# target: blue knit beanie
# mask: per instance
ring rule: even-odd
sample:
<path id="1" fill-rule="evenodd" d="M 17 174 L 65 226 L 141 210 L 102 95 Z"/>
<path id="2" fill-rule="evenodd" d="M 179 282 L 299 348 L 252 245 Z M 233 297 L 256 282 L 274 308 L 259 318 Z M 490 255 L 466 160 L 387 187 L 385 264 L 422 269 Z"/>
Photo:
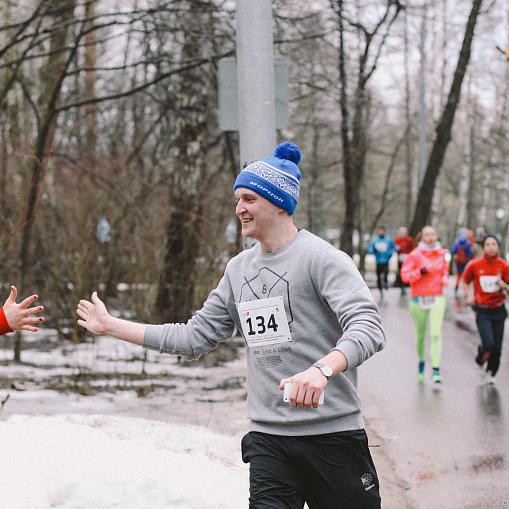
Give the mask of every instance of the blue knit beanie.
<path id="1" fill-rule="evenodd" d="M 301 152 L 298 146 L 289 142 L 285 142 L 274 149 L 273 155 L 246 166 L 237 177 L 234 186 L 234 191 L 239 187 L 249 188 L 292 215 L 295 211 L 299 196 L 301 174 L 297 165 L 301 160 Z"/>

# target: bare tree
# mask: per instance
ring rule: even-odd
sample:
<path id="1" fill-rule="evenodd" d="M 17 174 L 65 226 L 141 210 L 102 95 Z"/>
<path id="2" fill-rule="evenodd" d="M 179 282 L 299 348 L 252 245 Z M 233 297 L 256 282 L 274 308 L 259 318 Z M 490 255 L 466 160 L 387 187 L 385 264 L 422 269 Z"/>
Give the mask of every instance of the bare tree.
<path id="1" fill-rule="evenodd" d="M 380 14 L 376 22 L 370 26 L 363 23 L 361 19 L 351 19 L 351 14 L 355 15 L 355 6 L 350 13 L 344 0 L 331 0 L 331 5 L 337 17 L 337 28 L 339 36 L 339 74 L 341 121 L 341 137 L 343 157 L 344 198 L 345 206 L 340 248 L 349 254 L 353 254 L 353 238 L 360 199 L 360 190 L 363 179 L 366 154 L 366 118 L 365 113 L 367 97 L 367 84 L 375 71 L 377 63 L 391 27 L 404 7 L 398 0 L 389 0 L 385 6 L 379 6 Z M 348 54 L 347 36 L 351 29 L 357 35 L 360 48 L 355 72 L 347 66 Z"/>
<path id="2" fill-rule="evenodd" d="M 471 10 L 466 27 L 461 50 L 446 104 L 436 130 L 436 137 L 429 157 L 425 175 L 419 190 L 413 218 L 409 232 L 410 236 L 415 236 L 428 222 L 437 178 L 440 172 L 450 138 L 455 114 L 460 98 L 462 84 L 470 57 L 474 31 L 483 0 L 473 0 Z"/>
<path id="3" fill-rule="evenodd" d="M 72 48 L 67 54 L 61 51 L 69 45 L 69 24 L 74 14 L 75 2 L 71 0 L 56 0 L 52 6 L 52 10 L 48 12 L 53 21 L 49 44 L 48 59 L 41 69 L 41 77 L 42 89 L 37 102 L 38 133 L 35 144 L 31 167 L 30 190 L 26 209 L 25 222 L 22 232 L 21 248 L 19 256 L 20 264 L 20 293 L 25 293 L 27 274 L 33 270 L 35 260 L 31 235 L 33 220 L 46 176 L 54 138 L 57 117 L 56 110 L 60 101 L 60 95 L 64 78 L 75 55 L 76 48 Z M 16 333 L 14 343 L 14 361 L 21 361 L 21 333 Z"/>
<path id="4" fill-rule="evenodd" d="M 143 164 L 140 149 L 143 144 L 159 142 L 153 140 L 162 119 L 160 113 L 133 145 L 128 139 L 131 135 L 129 112 L 125 107 L 128 98 L 141 93 L 150 94 L 159 84 L 180 81 L 181 97 L 174 86 L 172 100 L 177 99 L 170 113 L 180 110 L 180 120 L 173 122 L 172 128 L 180 128 L 180 142 L 173 141 L 166 164 L 177 168 L 189 154 L 193 154 L 182 167 L 180 178 L 192 184 L 195 177 L 194 166 L 205 168 L 209 162 L 204 143 L 197 138 L 204 125 L 214 126 L 213 90 L 215 86 L 214 61 L 233 52 L 232 48 L 221 54 L 213 53 L 218 47 L 233 42 L 227 37 L 219 37 L 223 44 L 213 41 L 218 32 L 208 30 L 207 35 L 213 42 L 206 57 L 192 36 L 204 28 L 195 23 L 189 35 L 185 24 L 201 9 L 214 10 L 214 2 L 182 2 L 162 1 L 152 8 L 117 12 L 94 9 L 98 1 L 60 0 L 56 1 L 40 0 L 24 21 L 0 28 L 0 70 L 3 74 L 1 81 L 0 112 L 6 106 L 8 93 L 20 90 L 36 121 L 25 205 L 14 226 L 3 221 L 7 231 L 3 244 L 16 237 L 18 268 L 16 283 L 22 292 L 29 289 L 42 293 L 49 283 L 40 275 L 42 266 L 46 267 L 59 257 L 55 246 L 48 245 L 46 227 L 38 218 L 44 200 L 44 217 L 48 220 L 48 213 L 57 213 L 57 206 L 51 201 L 47 181 L 60 176 L 56 160 L 67 161 L 73 169 L 107 192 L 93 195 L 93 203 L 109 194 L 125 213 L 112 222 L 114 229 L 113 239 L 120 234 L 126 218 L 137 214 L 134 193 L 127 200 L 117 190 L 139 180 L 128 176 L 127 168 L 135 163 Z M 119 243 L 115 243 L 115 258 L 111 249 L 96 247 L 92 236 L 92 245 L 80 254 L 82 263 L 86 257 L 104 260 L 96 272 L 104 276 L 108 287 L 114 287 L 125 264 L 115 263 L 122 251 Z M 97 106 L 114 103 L 118 106 L 109 110 L 116 115 L 125 116 L 116 128 L 110 142 L 105 140 L 98 146 L 97 129 Z M 141 51 L 143 36 L 148 42 L 156 33 L 164 32 L 174 34 L 173 55 L 168 53 L 169 48 L 159 47 L 145 55 Z M 207 97 L 207 109 L 192 112 L 199 121 L 192 129 L 193 120 L 185 120 L 196 97 Z M 208 65 L 201 83 L 183 98 L 191 79 L 191 70 Z M 123 65 L 110 50 L 111 41 L 127 49 Z M 83 130 L 77 113 L 80 109 L 85 111 L 85 143 L 74 143 Z M 92 161 L 98 158 L 97 150 L 103 151 L 101 171 L 95 171 Z M 21 343 L 19 335 L 15 340 L 14 359 L 20 361 Z M 93 233 L 98 220 L 86 212 L 87 218 Z M 199 251 L 201 236 L 192 238 L 194 253 Z M 186 270 L 181 273 L 192 283 L 194 270 Z M 185 52 L 177 48 L 186 36 L 189 40 Z M 72 278 L 72 257 L 65 262 L 71 273 L 61 277 Z M 121 157 L 123 144 L 131 148 L 126 158 Z M 53 281 L 57 292 L 62 290 L 55 273 Z M 163 15 L 173 16 L 170 24 L 164 25 Z M 190 316 L 190 304 L 178 301 Z M 201 218 L 202 211 L 194 208 L 192 217 Z M 105 162 L 104 149 L 110 150 L 110 160 Z M 192 261 L 197 257 L 188 252 L 182 255 Z M 185 219 L 179 228 L 184 232 L 189 224 Z M 172 202 L 173 209 L 182 211 L 182 206 Z M 123 175 L 125 179 L 120 185 L 114 182 Z M 216 11 L 208 18 L 222 18 Z M 135 47 L 133 52 L 127 51 L 129 42 Z M 71 150 L 80 148 L 82 153 L 71 154 Z M 181 73 L 188 73 L 182 80 L 176 77 Z M 83 76 L 84 90 L 80 85 L 79 76 Z M 1 145 L 4 152 L 11 140 Z M 104 173 L 106 168 L 113 172 L 109 176 Z M 94 210 L 104 209 L 104 202 Z M 148 195 L 142 188 L 139 195 Z M 49 255 L 42 260 L 42 251 Z M 193 153 L 196 142 L 200 148 Z M 97 86 L 99 76 L 102 86 Z"/>

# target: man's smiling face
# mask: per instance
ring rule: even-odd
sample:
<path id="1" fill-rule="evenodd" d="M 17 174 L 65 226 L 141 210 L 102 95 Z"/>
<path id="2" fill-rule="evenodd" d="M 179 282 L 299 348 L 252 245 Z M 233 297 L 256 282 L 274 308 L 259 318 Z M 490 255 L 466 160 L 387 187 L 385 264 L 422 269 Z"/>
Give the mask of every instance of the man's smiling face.
<path id="1" fill-rule="evenodd" d="M 247 188 L 240 187 L 235 190 L 235 197 L 237 201 L 236 213 L 241 222 L 242 228 L 242 235 L 246 237 L 254 238 L 261 241 L 265 235 L 269 233 L 277 221 L 278 212 L 280 213 L 281 209 L 271 202 L 257 193 Z"/>

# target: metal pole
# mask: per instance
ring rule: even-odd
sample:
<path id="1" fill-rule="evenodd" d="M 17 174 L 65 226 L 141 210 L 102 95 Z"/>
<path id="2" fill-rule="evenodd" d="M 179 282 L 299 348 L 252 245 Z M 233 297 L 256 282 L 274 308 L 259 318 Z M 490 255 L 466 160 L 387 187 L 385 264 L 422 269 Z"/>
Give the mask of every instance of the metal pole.
<path id="1" fill-rule="evenodd" d="M 239 103 L 239 125 L 240 159 L 241 169 L 252 162 L 270 155 L 277 144 L 276 129 L 273 41 L 272 12 L 272 0 L 237 0 L 237 68 Z"/>

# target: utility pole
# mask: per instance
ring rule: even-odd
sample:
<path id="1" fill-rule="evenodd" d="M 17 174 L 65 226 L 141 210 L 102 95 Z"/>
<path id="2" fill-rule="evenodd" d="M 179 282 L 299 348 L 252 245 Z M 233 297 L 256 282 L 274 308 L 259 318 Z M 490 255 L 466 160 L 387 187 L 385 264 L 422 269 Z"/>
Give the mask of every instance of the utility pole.
<path id="1" fill-rule="evenodd" d="M 237 20 L 237 34 L 236 38 L 239 117 L 240 163 L 241 169 L 252 162 L 271 155 L 277 143 L 276 130 L 275 90 L 274 69 L 272 11 L 272 0 L 237 0 L 236 16 Z"/>

